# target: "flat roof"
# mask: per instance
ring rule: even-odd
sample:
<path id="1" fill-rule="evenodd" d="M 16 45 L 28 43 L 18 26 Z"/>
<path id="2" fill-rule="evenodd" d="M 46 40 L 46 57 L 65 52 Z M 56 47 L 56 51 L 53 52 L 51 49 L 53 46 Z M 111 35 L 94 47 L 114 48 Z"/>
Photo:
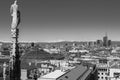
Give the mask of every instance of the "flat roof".
<path id="1" fill-rule="evenodd" d="M 82 64 L 73 69 L 69 72 L 63 75 L 58 79 L 61 79 L 66 80 L 65 76 L 69 77 L 68 78 L 68 80 L 77 80 L 79 78 L 83 77 L 83 76 L 88 70 L 89 69 L 85 66 L 83 66 Z"/>
<path id="2" fill-rule="evenodd" d="M 85 80 L 87 77 L 91 72 L 90 68 L 80 79 L 81 80 Z"/>
<path id="3" fill-rule="evenodd" d="M 45 75 L 41 77 L 40 78 L 40 79 L 45 78 L 50 78 L 51 80 L 51 78 L 55 79 L 61 76 L 67 72 L 64 72 L 60 70 L 55 70 L 55 71 Z"/>

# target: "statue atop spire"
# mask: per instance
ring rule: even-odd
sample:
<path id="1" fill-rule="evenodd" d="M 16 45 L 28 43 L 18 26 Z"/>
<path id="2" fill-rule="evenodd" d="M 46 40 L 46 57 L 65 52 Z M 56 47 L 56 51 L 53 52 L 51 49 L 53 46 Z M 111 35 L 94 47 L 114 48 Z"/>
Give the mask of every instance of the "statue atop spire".
<path id="1" fill-rule="evenodd" d="M 13 4 L 12 4 L 10 8 L 10 12 L 12 17 L 12 21 L 11 28 L 12 36 L 15 37 L 16 33 L 15 35 L 16 31 L 16 29 L 17 29 L 20 22 L 20 11 L 18 9 L 17 0 L 15 0 Z"/>
<path id="2" fill-rule="evenodd" d="M 18 20 L 17 17 L 17 13 L 18 9 L 17 0 L 15 0 L 13 4 L 11 5 L 10 12 L 12 17 L 12 21 L 11 28 L 14 29 L 17 27 Z"/>

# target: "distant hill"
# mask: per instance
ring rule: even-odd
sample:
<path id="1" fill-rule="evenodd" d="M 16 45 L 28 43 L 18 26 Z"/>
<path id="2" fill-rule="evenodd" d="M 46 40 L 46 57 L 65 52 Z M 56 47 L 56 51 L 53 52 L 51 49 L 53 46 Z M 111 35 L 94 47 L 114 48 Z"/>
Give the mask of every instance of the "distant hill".
<path id="1" fill-rule="evenodd" d="M 78 45 L 81 44 L 89 42 L 89 41 L 61 41 L 59 42 L 19 42 L 20 44 L 24 44 L 28 46 L 32 45 L 30 44 L 33 43 L 36 45 L 39 45 L 44 48 L 46 45 L 64 45 L 62 46 L 68 45 L 68 46 L 73 44 L 74 43 Z M 8 43 L 4 42 L 0 42 L 4 45 L 1 46 L 6 47 L 8 47 L 12 45 L 12 43 L 6 42 Z M 120 45 L 120 41 L 112 41 L 112 45 Z M 90 41 L 91 42 L 96 42 L 94 41 Z"/>

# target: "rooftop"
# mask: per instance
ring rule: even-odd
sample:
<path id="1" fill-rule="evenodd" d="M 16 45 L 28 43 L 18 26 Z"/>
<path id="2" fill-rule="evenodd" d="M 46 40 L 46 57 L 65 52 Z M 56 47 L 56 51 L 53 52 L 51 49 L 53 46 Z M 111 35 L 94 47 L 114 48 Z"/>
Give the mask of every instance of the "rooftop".
<path id="1" fill-rule="evenodd" d="M 87 76 L 88 76 L 91 72 L 90 68 L 83 76 L 82 78 L 81 76 L 81 80 L 85 80 Z"/>
<path id="2" fill-rule="evenodd" d="M 45 79 L 49 79 L 47 78 L 54 79 L 55 79 L 61 76 L 67 72 L 64 72 L 60 70 L 55 70 L 55 71 L 43 76 L 38 79 L 38 80 Z"/>
<path id="3" fill-rule="evenodd" d="M 110 61 L 109 63 L 109 67 L 112 68 L 118 68 L 119 70 L 120 66 L 120 61 Z"/>
<path id="4" fill-rule="evenodd" d="M 80 65 L 70 71 L 70 72 L 66 73 L 59 78 L 65 80 L 68 79 L 68 80 L 77 80 L 78 79 L 84 78 L 87 77 L 91 71 L 88 68 L 87 66 Z M 84 75 L 85 75 L 85 76 Z M 84 77 L 83 77 L 84 76 Z"/>
<path id="5" fill-rule="evenodd" d="M 79 65 L 74 68 L 70 70 L 65 72 L 60 70 L 55 70 L 55 71 L 45 75 L 39 78 L 38 80 L 49 80 L 47 79 L 52 80 L 57 80 L 55 79 L 62 80 L 75 80 L 79 79 L 84 80 L 88 77 L 93 70 L 95 66 L 91 64 L 85 63 L 80 65 Z"/>

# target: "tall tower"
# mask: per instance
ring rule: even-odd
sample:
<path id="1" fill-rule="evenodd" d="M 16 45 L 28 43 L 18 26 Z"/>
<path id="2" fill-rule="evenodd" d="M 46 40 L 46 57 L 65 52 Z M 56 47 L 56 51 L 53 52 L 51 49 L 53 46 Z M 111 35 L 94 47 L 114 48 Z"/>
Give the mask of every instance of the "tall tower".
<path id="1" fill-rule="evenodd" d="M 18 9 L 17 0 L 15 0 L 13 4 L 11 6 L 10 13 L 11 11 L 12 21 L 11 27 L 12 41 L 12 51 L 10 55 L 10 59 L 9 63 L 10 67 L 9 70 L 10 68 L 10 80 L 20 80 L 21 73 L 20 64 L 20 58 L 19 49 L 18 42 L 19 30 L 18 26 L 20 22 L 20 11 Z"/>
<path id="2" fill-rule="evenodd" d="M 103 46 L 106 47 L 108 46 L 108 39 L 107 32 L 103 38 Z"/>

